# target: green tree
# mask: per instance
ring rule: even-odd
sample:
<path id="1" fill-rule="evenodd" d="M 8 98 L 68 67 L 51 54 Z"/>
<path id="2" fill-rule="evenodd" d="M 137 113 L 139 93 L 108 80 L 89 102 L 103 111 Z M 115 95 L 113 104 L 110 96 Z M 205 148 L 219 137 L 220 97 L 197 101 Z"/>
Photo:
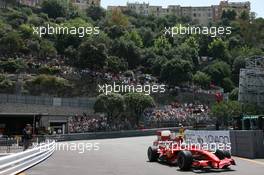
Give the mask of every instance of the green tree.
<path id="1" fill-rule="evenodd" d="M 239 88 L 234 88 L 236 89 L 233 89 L 229 95 L 229 99 L 233 101 L 237 101 L 238 100 Z"/>
<path id="2" fill-rule="evenodd" d="M 238 85 L 239 79 L 240 69 L 245 68 L 246 64 L 246 61 L 244 57 L 239 57 L 235 58 L 235 59 L 232 66 L 232 78 L 234 81 L 236 85 Z"/>
<path id="3" fill-rule="evenodd" d="M 4 75 L 0 74 L 0 92 L 3 93 L 14 93 L 15 87 L 15 82 L 10 80 Z"/>
<path id="4" fill-rule="evenodd" d="M 100 7 L 94 6 L 90 6 L 92 7 L 89 7 L 86 11 L 88 17 L 90 17 L 95 21 L 99 20 L 105 17 L 106 15 L 106 13 L 104 9 Z"/>
<path id="5" fill-rule="evenodd" d="M 211 115 L 214 118 L 216 118 L 216 129 L 219 129 L 219 126 L 226 129 L 230 126 L 233 121 L 234 117 L 237 117 L 241 115 L 242 113 L 242 106 L 238 103 L 240 102 L 234 101 L 227 101 L 229 102 L 224 102 L 216 103 L 216 104 L 212 106 Z"/>
<path id="6" fill-rule="evenodd" d="M 77 49 L 73 48 L 75 47 L 70 46 L 66 48 L 64 52 L 64 54 L 66 58 L 66 63 L 72 66 L 78 66 L 78 53 Z"/>
<path id="7" fill-rule="evenodd" d="M 21 71 L 22 70 L 27 68 L 27 66 L 24 61 L 23 59 L 10 59 L 6 60 L 0 61 L 0 66 L 1 70 L 5 71 L 3 72 L 12 73 L 17 73 Z"/>
<path id="8" fill-rule="evenodd" d="M 132 41 L 127 41 L 121 38 L 122 39 L 114 40 L 113 42 L 110 51 L 111 49 L 111 55 L 118 56 L 116 57 L 123 58 L 128 64 L 129 69 L 133 69 L 137 67 L 140 63 L 141 59 L 140 50 Z"/>
<path id="9" fill-rule="evenodd" d="M 224 10 L 222 14 L 222 19 L 227 19 L 231 21 L 231 20 L 235 20 L 237 15 L 235 11 L 236 10 Z"/>
<path id="10" fill-rule="evenodd" d="M 124 95 L 125 102 L 126 106 L 126 109 L 134 116 L 135 116 L 137 126 L 139 124 L 140 118 L 141 118 L 143 113 L 145 109 L 156 106 L 155 105 L 155 102 L 153 98 L 150 96 L 145 95 L 141 93 L 128 93 Z"/>
<path id="11" fill-rule="evenodd" d="M 39 41 L 35 40 L 28 40 L 27 43 L 27 47 L 29 50 L 30 54 L 32 54 L 34 56 L 38 56 L 38 54 L 40 51 L 40 45 Z"/>
<path id="12" fill-rule="evenodd" d="M 229 38 L 228 41 L 228 45 L 230 50 L 236 48 L 241 47 L 239 46 L 243 45 L 243 42 L 241 37 L 239 36 L 233 36 Z"/>
<path id="13" fill-rule="evenodd" d="M 56 35 L 56 41 L 55 45 L 59 53 L 62 54 L 64 53 L 65 49 L 71 46 L 74 48 L 78 48 L 83 41 L 84 40 L 88 37 L 85 33 L 78 33 L 77 31 L 77 33 L 73 35 L 71 34 L 64 34 Z M 71 27 L 80 28 L 93 27 L 92 24 L 89 23 L 83 19 L 79 17 L 77 18 L 71 19 L 64 22 L 59 26 L 64 27 L 73 28 Z"/>
<path id="14" fill-rule="evenodd" d="M 123 34 L 124 36 L 125 30 L 125 28 L 121 26 L 114 25 L 109 28 L 107 28 L 107 33 L 110 38 L 115 39 L 121 37 Z"/>
<path id="15" fill-rule="evenodd" d="M 110 19 L 109 17 L 108 22 L 111 26 L 114 25 L 127 27 L 129 23 L 127 16 L 124 15 L 121 10 L 117 9 L 113 10 L 112 10 L 110 15 Z"/>
<path id="16" fill-rule="evenodd" d="M 141 36 L 143 43 L 144 46 L 149 47 L 153 45 L 155 35 L 153 31 L 149 28 L 143 27 L 141 27 L 139 31 L 139 35 Z"/>
<path id="17" fill-rule="evenodd" d="M 118 72 L 123 71 L 127 69 L 127 65 L 123 59 L 124 58 L 119 58 L 115 56 L 111 56 L 107 58 L 106 61 L 106 65 L 108 70 L 115 73 L 120 73 Z"/>
<path id="18" fill-rule="evenodd" d="M 211 81 L 211 77 L 205 73 L 199 71 L 198 70 L 194 76 L 193 75 L 193 80 L 195 84 L 201 86 L 201 87 L 206 89 L 209 88 Z"/>
<path id="19" fill-rule="evenodd" d="M 216 61 L 218 62 L 214 62 L 208 66 L 204 68 L 203 72 L 207 73 L 212 79 L 213 82 L 220 86 L 221 84 L 222 86 L 222 82 L 224 78 L 232 76 L 231 75 L 231 70 L 230 66 L 226 63 L 221 61 Z"/>
<path id="20" fill-rule="evenodd" d="M 192 64 L 188 61 L 180 59 L 172 59 L 174 60 L 170 60 L 162 66 L 161 75 L 161 80 L 169 84 L 174 85 L 178 85 L 184 82 L 188 82 L 188 81 L 192 80 Z"/>
<path id="21" fill-rule="evenodd" d="M 214 39 L 213 42 L 210 43 L 208 47 L 209 48 L 209 52 L 212 57 L 216 59 L 219 59 L 228 63 L 230 62 L 230 55 L 228 51 L 228 47 L 227 42 L 226 42 L 221 39 Z"/>
<path id="22" fill-rule="evenodd" d="M 187 46 L 181 48 L 186 48 L 186 49 L 182 49 L 181 52 L 183 54 L 182 57 L 183 58 L 189 57 L 187 55 L 185 56 L 184 54 L 188 53 L 190 58 L 191 58 L 193 63 L 196 65 L 200 62 L 198 62 L 199 50 L 199 45 L 197 41 L 194 37 L 190 36 L 192 37 L 187 38 L 182 45 L 186 45 Z M 186 50 L 187 48 L 189 50 Z"/>
<path id="23" fill-rule="evenodd" d="M 35 95 L 44 95 L 63 96 L 69 96 L 72 90 L 72 84 L 67 80 L 63 78 L 58 77 L 49 75 L 39 75 L 33 78 L 33 79 L 26 81 L 25 85 L 25 89 L 28 90 L 29 93 Z"/>
<path id="24" fill-rule="evenodd" d="M 229 77 L 225 77 L 222 82 L 221 87 L 223 87 L 224 91 L 227 92 L 231 92 L 235 87 L 232 81 Z"/>
<path id="25" fill-rule="evenodd" d="M 246 21 L 249 21 L 250 19 L 250 14 L 245 11 L 244 11 L 240 14 L 239 19 Z"/>
<path id="26" fill-rule="evenodd" d="M 154 47 L 157 51 L 161 50 L 165 49 L 163 50 L 167 50 L 171 49 L 171 45 L 166 37 L 162 36 L 158 37 L 158 38 L 154 40 Z"/>
<path id="27" fill-rule="evenodd" d="M 42 4 L 41 6 L 42 12 L 47 13 L 50 18 L 65 17 L 66 17 L 67 13 L 67 5 L 64 1 L 54 0 L 45 0 Z"/>
<path id="28" fill-rule="evenodd" d="M 98 69 L 102 69 L 105 64 L 106 58 L 107 60 L 107 55 L 106 48 L 104 44 L 100 44 L 96 45 L 93 44 L 89 41 L 85 41 L 87 42 L 82 43 L 79 48 L 79 57 L 78 61 L 79 67 L 83 68 Z"/>
<path id="29" fill-rule="evenodd" d="M 21 34 L 23 38 L 32 38 L 33 36 L 33 30 L 30 26 L 26 24 L 21 24 L 23 25 L 20 25 L 19 29 Z"/>
<path id="30" fill-rule="evenodd" d="M 60 69 L 54 66 L 42 66 L 38 69 L 38 73 L 41 74 L 43 74 L 54 75 L 59 73 L 60 71 Z"/>
<path id="31" fill-rule="evenodd" d="M 111 127 L 112 122 L 124 112 L 125 108 L 125 103 L 124 98 L 122 95 L 114 93 L 111 93 L 107 95 L 106 94 L 102 94 L 98 96 L 94 105 L 94 111 L 97 113 L 102 113 L 106 114 L 108 123 Z"/>
<path id="32" fill-rule="evenodd" d="M 48 40 L 42 40 L 40 43 L 40 49 L 39 56 L 43 58 L 50 57 L 55 57 L 57 55 L 57 51 L 53 44 L 53 43 Z"/>
<path id="33" fill-rule="evenodd" d="M 9 32 L 11 33 L 7 33 L 4 37 L 0 39 L 0 50 L 2 53 L 3 54 L 12 55 L 20 52 L 25 48 L 24 43 L 22 39 L 18 33 L 16 32 Z"/>
<path id="34" fill-rule="evenodd" d="M 134 30 L 130 32 L 126 32 L 124 36 L 125 41 L 126 40 L 129 40 L 133 42 L 134 42 L 137 47 L 143 47 L 143 43 L 142 39 L 139 34 L 138 34 L 136 30 Z"/>

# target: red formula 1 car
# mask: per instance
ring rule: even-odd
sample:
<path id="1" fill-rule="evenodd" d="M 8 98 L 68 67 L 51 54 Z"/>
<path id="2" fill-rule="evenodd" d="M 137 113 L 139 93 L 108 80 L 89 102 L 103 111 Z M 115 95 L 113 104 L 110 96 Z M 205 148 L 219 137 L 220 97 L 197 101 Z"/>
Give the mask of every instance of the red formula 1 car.
<path id="1" fill-rule="evenodd" d="M 235 165 L 235 161 L 231 158 L 231 154 L 227 151 L 217 150 L 214 153 L 210 151 L 203 149 L 199 148 L 195 145 L 187 146 L 185 145 L 181 136 L 176 137 L 175 134 L 170 131 L 157 131 L 158 140 L 154 141 L 152 146 L 149 147 L 147 152 L 148 158 L 150 162 L 156 161 L 160 161 L 170 163 L 175 163 L 179 166 L 180 170 L 185 170 L 183 171 L 189 170 L 193 167 L 194 168 L 204 168 L 225 169 L 231 165 Z"/>

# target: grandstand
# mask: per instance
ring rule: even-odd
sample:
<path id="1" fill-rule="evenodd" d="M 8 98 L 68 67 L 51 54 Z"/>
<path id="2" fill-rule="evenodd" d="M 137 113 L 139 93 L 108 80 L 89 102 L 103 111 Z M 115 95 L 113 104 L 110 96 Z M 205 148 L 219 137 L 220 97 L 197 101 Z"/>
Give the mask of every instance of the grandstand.
<path id="1" fill-rule="evenodd" d="M 245 68 L 240 70 L 239 87 L 239 94 L 238 99 L 240 103 L 246 104 L 248 103 L 257 105 L 263 108 L 264 104 L 264 57 L 262 56 L 255 56 L 247 59 Z"/>

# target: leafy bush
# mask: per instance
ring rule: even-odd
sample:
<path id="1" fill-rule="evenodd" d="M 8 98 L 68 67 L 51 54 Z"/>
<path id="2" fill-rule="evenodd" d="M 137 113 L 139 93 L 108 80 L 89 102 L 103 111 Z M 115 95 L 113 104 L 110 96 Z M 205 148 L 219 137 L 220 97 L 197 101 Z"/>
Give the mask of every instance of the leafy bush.
<path id="1" fill-rule="evenodd" d="M 65 96 L 69 94 L 71 90 L 72 86 L 66 79 L 60 78 L 55 76 L 47 75 L 43 75 L 45 74 L 37 76 L 31 80 L 27 81 L 25 87 L 30 93 L 30 94 L 37 95 L 41 95 L 45 94 L 57 96 Z"/>
<path id="2" fill-rule="evenodd" d="M 211 77 L 205 73 L 199 71 L 198 70 L 194 76 L 193 75 L 193 80 L 195 84 L 201 86 L 201 87 L 206 89 L 207 88 L 209 87 L 211 81 Z"/>
<path id="3" fill-rule="evenodd" d="M 0 92 L 3 93 L 13 93 L 13 92 L 15 88 L 15 82 L 7 79 L 4 75 L 0 74 Z"/>
<path id="4" fill-rule="evenodd" d="M 45 14 L 46 12 L 50 18 L 54 18 L 54 19 L 58 17 L 65 17 L 67 13 L 67 8 L 63 1 L 51 0 L 45 0 L 42 4 L 42 10 Z"/>
<path id="5" fill-rule="evenodd" d="M 16 59 L 9 59 L 5 61 L 0 61 L 0 69 L 1 69 L 5 72 L 10 73 L 14 73 L 18 72 L 23 69 L 27 68 L 27 67 L 23 60 L 19 59 L 15 60 Z"/>
<path id="6" fill-rule="evenodd" d="M 60 69 L 56 67 L 52 66 L 54 67 L 45 66 L 43 66 L 39 68 L 38 72 L 41 74 L 47 74 L 52 75 L 56 74 L 60 72 Z"/>

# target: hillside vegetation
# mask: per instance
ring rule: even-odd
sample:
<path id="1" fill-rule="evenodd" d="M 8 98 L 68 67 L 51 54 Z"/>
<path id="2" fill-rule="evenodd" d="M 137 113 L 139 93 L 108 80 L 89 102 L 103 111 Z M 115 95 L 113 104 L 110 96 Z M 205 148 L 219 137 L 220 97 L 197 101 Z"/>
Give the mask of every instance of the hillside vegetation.
<path id="1" fill-rule="evenodd" d="M 156 17 L 152 16 L 140 16 L 129 11 L 123 12 L 116 10 L 110 12 L 98 7 L 92 7 L 83 12 L 68 4 L 52 0 L 44 2 L 41 8 L 31 8 L 20 5 L 11 4 L 5 9 L 0 9 L 0 66 L 2 75 L 0 80 L 1 92 L 14 89 L 14 79 L 10 78 L 11 74 L 24 73 L 30 75 L 23 79 L 23 91 L 27 93 L 40 94 L 44 93 L 53 95 L 68 96 L 76 95 L 81 96 L 91 95 L 91 91 L 95 91 L 96 83 L 102 81 L 91 74 L 87 76 L 73 72 L 84 70 L 91 72 L 109 72 L 113 74 L 124 74 L 130 72 L 144 75 L 148 74 L 156 78 L 158 82 L 164 83 L 170 87 L 181 86 L 185 84 L 194 84 L 205 89 L 209 89 L 211 84 L 224 88 L 225 92 L 230 92 L 238 86 L 239 70 L 244 67 L 246 58 L 255 55 L 263 55 L 264 49 L 264 18 L 255 19 L 244 13 L 240 16 L 229 15 L 227 11 L 219 23 L 210 24 L 214 26 L 232 27 L 232 34 L 213 37 L 205 35 L 178 35 L 173 37 L 164 35 L 164 28 L 179 25 L 195 25 L 187 18 L 179 18 L 175 16 Z M 74 27 L 99 27 L 100 35 L 86 35 L 82 37 L 75 35 L 45 35 L 41 37 L 33 33 L 33 27 L 47 26 L 47 24 L 55 26 L 55 24 Z M 201 57 L 208 58 L 202 61 Z"/>

